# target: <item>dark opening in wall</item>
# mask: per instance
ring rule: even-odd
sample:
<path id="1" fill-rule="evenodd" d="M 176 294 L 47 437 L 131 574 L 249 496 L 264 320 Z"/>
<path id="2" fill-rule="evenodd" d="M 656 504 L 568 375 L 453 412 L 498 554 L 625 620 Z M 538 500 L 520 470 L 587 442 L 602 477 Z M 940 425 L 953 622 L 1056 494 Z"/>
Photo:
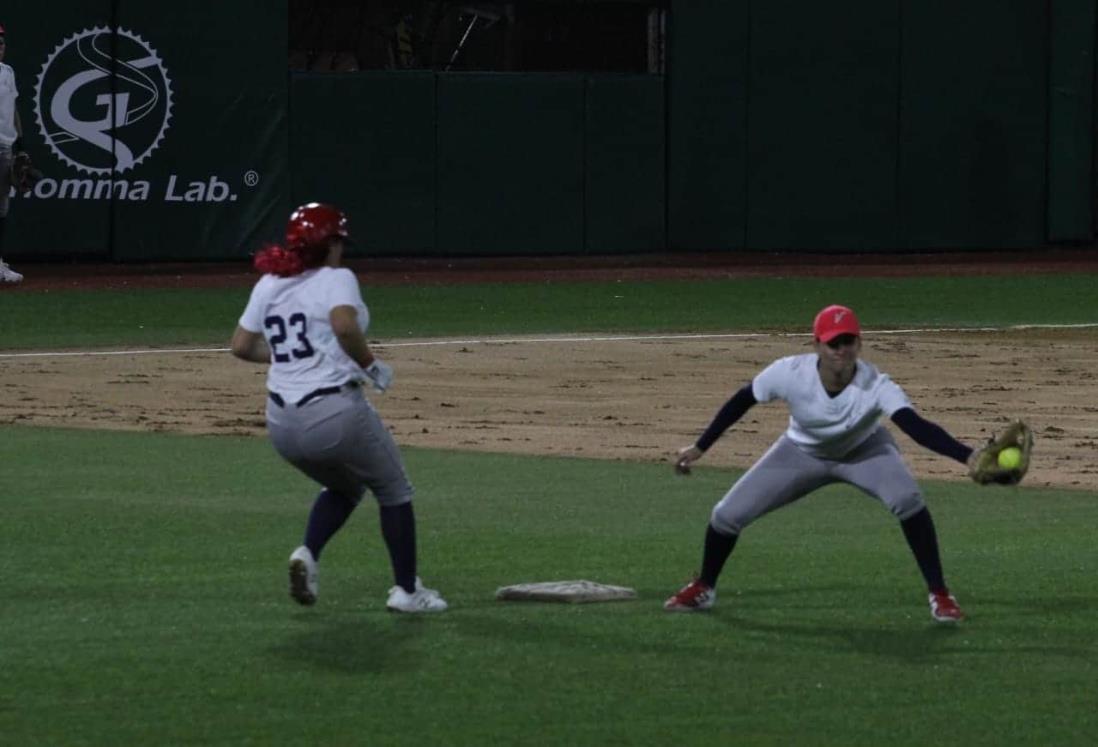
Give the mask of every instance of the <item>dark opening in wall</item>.
<path id="1" fill-rule="evenodd" d="M 451 2 L 416 0 L 373 0 L 365 3 L 346 0 L 290 0 L 289 27 L 289 65 L 294 70 L 341 72 L 413 69 L 447 71 L 548 72 L 560 71 L 640 73 L 663 73 L 666 0 L 527 0 L 523 2 Z"/>

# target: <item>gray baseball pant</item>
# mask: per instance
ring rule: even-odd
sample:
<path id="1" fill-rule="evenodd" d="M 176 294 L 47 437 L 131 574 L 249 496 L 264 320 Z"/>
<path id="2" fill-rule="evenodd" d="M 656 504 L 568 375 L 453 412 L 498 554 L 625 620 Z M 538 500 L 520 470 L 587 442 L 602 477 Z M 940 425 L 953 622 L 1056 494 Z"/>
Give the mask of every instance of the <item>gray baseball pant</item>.
<path id="1" fill-rule="evenodd" d="M 11 168 L 13 157 L 10 147 L 6 146 L 0 145 L 0 218 L 6 217 L 9 211 L 11 186 Z"/>
<path id="2" fill-rule="evenodd" d="M 779 438 L 764 455 L 732 487 L 713 509 L 710 520 L 712 527 L 724 535 L 737 534 L 758 518 L 776 509 L 789 504 L 817 489 L 834 482 L 844 482 L 853 485 L 882 502 L 902 521 L 921 511 L 926 506 L 921 491 L 902 458 L 891 434 L 881 425 L 866 441 L 838 461 L 809 455 L 785 435 Z"/>
<path id="3" fill-rule="evenodd" d="M 269 398 L 266 415 L 270 440 L 278 453 L 299 470 L 326 488 L 358 503 L 368 487 L 381 505 L 394 506 L 409 502 L 415 491 L 408 479 L 397 445 L 373 406 L 358 386 L 342 388 L 339 392 L 311 399 L 301 406 L 287 402 L 280 405 Z"/>

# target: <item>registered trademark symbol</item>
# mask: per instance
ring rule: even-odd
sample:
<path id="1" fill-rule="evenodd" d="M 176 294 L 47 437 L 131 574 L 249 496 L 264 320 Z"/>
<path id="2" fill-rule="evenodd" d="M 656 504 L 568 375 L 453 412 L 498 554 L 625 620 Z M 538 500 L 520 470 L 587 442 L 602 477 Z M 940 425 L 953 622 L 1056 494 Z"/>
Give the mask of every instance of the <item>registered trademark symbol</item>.
<path id="1" fill-rule="evenodd" d="M 259 181 L 259 176 L 257 172 L 253 170 L 250 170 L 244 173 L 244 182 L 246 186 L 253 187 L 257 185 Z"/>

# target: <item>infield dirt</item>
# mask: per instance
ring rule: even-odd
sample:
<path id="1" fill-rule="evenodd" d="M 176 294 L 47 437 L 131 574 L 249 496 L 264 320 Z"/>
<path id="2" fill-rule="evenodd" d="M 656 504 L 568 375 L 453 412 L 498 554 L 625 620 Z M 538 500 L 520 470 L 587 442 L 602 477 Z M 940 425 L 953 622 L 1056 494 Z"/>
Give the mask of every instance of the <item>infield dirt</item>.
<path id="1" fill-rule="evenodd" d="M 579 341 L 565 339 L 403 342 L 389 347 L 379 340 L 375 349 L 397 370 L 393 389 L 371 398 L 401 445 L 670 463 L 674 450 L 693 441 L 728 396 L 776 357 L 810 351 L 808 336 L 757 336 L 724 338 Z M 867 332 L 863 354 L 902 385 L 920 413 L 974 446 L 1015 416 L 1026 419 L 1036 434 L 1035 457 L 1026 485 L 1098 490 L 1098 330 L 1082 329 L 1026 332 L 877 335 Z M 0 360 L 5 389 L 2 423 L 210 434 L 263 435 L 265 367 L 236 361 L 227 353 L 151 352 L 141 354 L 8 358 Z M 748 467 L 783 431 L 788 415 L 782 403 L 756 406 L 715 445 L 701 464 Z M 893 428 L 906 459 L 919 479 L 966 479 L 963 466 L 919 447 Z"/>

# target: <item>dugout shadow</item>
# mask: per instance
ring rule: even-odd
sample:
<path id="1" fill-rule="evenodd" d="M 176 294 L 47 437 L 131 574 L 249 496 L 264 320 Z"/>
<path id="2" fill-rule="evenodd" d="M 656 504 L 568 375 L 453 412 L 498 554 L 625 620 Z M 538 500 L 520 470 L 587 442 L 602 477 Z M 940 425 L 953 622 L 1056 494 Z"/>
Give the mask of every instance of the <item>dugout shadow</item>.
<path id="1" fill-rule="evenodd" d="M 411 670 L 419 667 L 419 657 L 408 652 L 407 642 L 419 636 L 424 620 L 405 617 L 392 621 L 400 624 L 374 624 L 367 618 L 359 616 L 345 621 L 325 621 L 293 633 L 283 642 L 268 649 L 269 653 L 281 659 L 314 668 L 349 674 L 374 673 L 399 670 Z"/>

